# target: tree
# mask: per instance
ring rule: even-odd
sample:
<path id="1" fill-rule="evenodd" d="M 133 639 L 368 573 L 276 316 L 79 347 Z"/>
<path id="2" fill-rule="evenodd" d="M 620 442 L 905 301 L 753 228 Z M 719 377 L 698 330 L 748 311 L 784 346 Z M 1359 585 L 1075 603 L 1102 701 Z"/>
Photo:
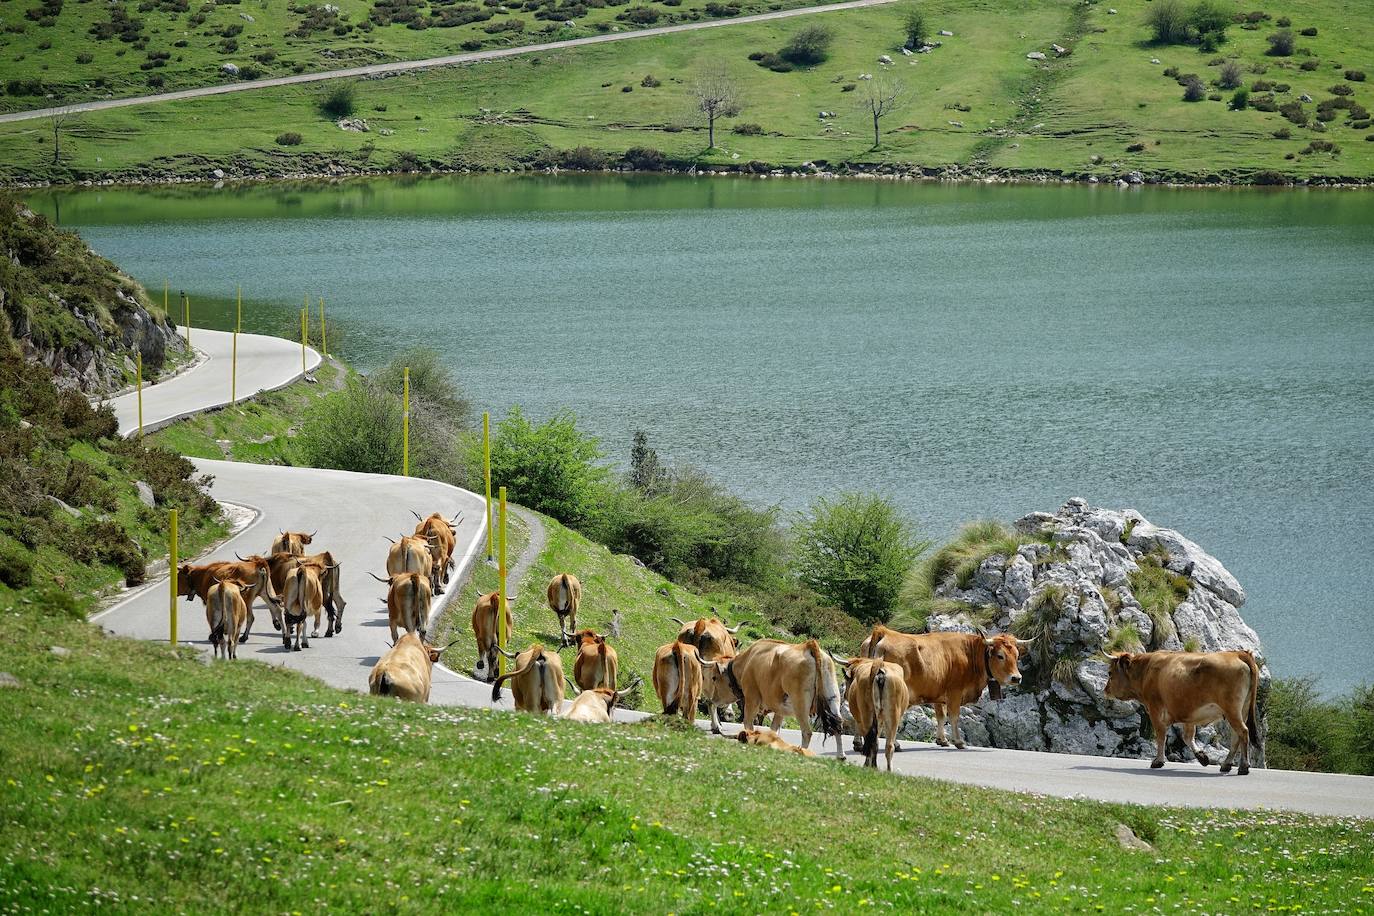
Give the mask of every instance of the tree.
<path id="1" fill-rule="evenodd" d="M 1189 35 L 1189 25 L 1190 13 L 1181 0 L 1157 0 L 1151 7 L 1146 18 L 1146 24 L 1151 28 L 1155 42 L 1161 44 L 1175 44 L 1187 42 Z"/>
<path id="2" fill-rule="evenodd" d="M 880 143 L 880 122 L 883 117 L 900 107 L 904 102 L 905 87 L 903 83 L 893 79 L 884 73 L 879 73 L 869 80 L 864 81 L 862 92 L 859 99 L 859 106 L 872 117 L 874 136 L 873 148 L 877 149 Z"/>
<path id="3" fill-rule="evenodd" d="M 833 39 L 833 32 L 827 25 L 813 24 L 800 29 L 779 52 L 778 56 L 791 63 L 804 66 L 823 63 L 828 54 L 828 49 Z"/>
<path id="4" fill-rule="evenodd" d="M 1295 50 L 1295 36 L 1291 30 L 1284 29 L 1268 36 L 1267 40 L 1270 46 L 1266 54 L 1273 56 L 1291 56 Z"/>
<path id="5" fill-rule="evenodd" d="M 668 479 L 667 470 L 663 466 L 656 450 L 649 445 L 647 433 L 638 430 L 634 432 L 630 458 L 629 482 L 637 491 L 646 496 L 655 496 L 663 489 Z"/>
<path id="6" fill-rule="evenodd" d="M 61 151 L 61 138 L 63 130 L 67 129 L 67 124 L 77 118 L 80 112 L 70 106 L 62 106 L 55 109 L 48 117 L 53 136 L 53 165 L 60 165 Z"/>
<path id="7" fill-rule="evenodd" d="M 706 115 L 708 123 L 708 149 L 714 148 L 714 128 L 716 120 L 721 117 L 731 117 L 738 114 L 743 108 L 736 82 L 722 63 L 716 62 L 709 65 L 700 72 L 693 86 L 697 110 Z"/>
<path id="8" fill-rule="evenodd" d="M 888 500 L 873 494 L 845 493 L 832 500 L 823 497 L 815 501 L 796 529 L 797 570 L 800 581 L 830 602 L 867 624 L 889 620 L 904 580 L 918 556 L 928 548 L 929 542 L 918 541 L 911 525 Z"/>
<path id="9" fill-rule="evenodd" d="M 606 487 L 608 472 L 599 462 L 602 456 L 597 440 L 584 434 L 577 428 L 575 415 L 562 411 L 539 425 L 530 422 L 515 406 L 493 432 L 491 443 L 491 467 L 493 484 L 509 486 L 512 498 L 526 506 L 550 515 L 566 524 L 579 525 L 588 522 L 597 511 Z M 476 460 L 471 466 L 480 466 Z"/>
<path id="10" fill-rule="evenodd" d="M 914 50 L 924 45 L 928 30 L 924 16 L 919 7 L 914 3 L 905 8 L 903 15 L 903 26 L 906 36 L 905 46 Z"/>
<path id="11" fill-rule="evenodd" d="M 1239 63 L 1234 60 L 1228 60 L 1221 65 L 1218 84 L 1222 89 L 1235 89 L 1241 86 L 1243 79 L 1243 72 Z"/>

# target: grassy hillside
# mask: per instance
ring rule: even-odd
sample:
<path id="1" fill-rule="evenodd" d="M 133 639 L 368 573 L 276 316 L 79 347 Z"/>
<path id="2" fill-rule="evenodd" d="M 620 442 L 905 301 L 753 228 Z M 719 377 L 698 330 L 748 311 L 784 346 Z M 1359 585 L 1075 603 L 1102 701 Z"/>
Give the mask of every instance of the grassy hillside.
<path id="1" fill-rule="evenodd" d="M 565 50 L 358 83 L 357 111 L 372 127 L 369 133 L 343 132 L 317 110 L 324 86 L 285 87 L 210 99 L 87 114 L 68 132 L 69 162 L 52 167 L 50 127 L 40 122 L 0 126 L 0 177 L 7 180 L 112 175 L 134 179 L 163 175 L 207 176 L 217 166 L 238 174 L 276 174 L 337 169 L 517 168 L 560 160 L 557 153 L 583 146 L 617 157 L 633 146 L 658 149 L 672 162 L 741 167 L 752 161 L 796 167 L 808 163 L 1064 171 L 1107 178 L 1135 170 L 1170 179 L 1246 179 L 1263 170 L 1299 178 L 1374 177 L 1374 133 L 1348 109 L 1333 109 L 1323 129 L 1316 110 L 1334 85 L 1350 88 L 1349 104 L 1370 105 L 1372 83 L 1345 80 L 1345 71 L 1374 72 L 1374 31 L 1360 27 L 1355 0 L 1281 0 L 1262 9 L 1271 18 L 1250 30 L 1234 24 L 1219 51 L 1205 53 L 1190 45 L 1152 47 L 1144 21 L 1149 0 L 1122 0 L 1113 16 L 1105 5 L 1051 0 L 983 0 L 977 4 L 936 0 L 922 4 L 931 28 L 954 32 L 932 53 L 903 58 L 900 4 L 823 15 L 836 36 L 825 64 L 781 74 L 755 65 L 749 54 L 778 50 L 800 26 L 798 22 L 758 23 Z M 745 110 L 718 132 L 718 149 L 707 152 L 704 127 L 691 110 L 690 84 L 704 61 L 724 61 L 739 82 Z M 908 103 L 884 122 L 881 148 L 871 151 L 871 129 L 855 101 L 860 76 L 887 69 L 907 85 Z M 1306 94 L 1316 101 L 1301 105 L 1309 126 L 1293 125 L 1280 111 L 1227 110 L 1231 92 L 1214 86 L 1227 59 L 1238 61 L 1247 87 L 1264 80 L 1287 89 L 1252 91 L 1254 101 L 1273 96 L 1273 108 Z M 1298 37 L 1298 54 L 1283 58 L 1265 56 L 1280 17 L 1290 17 L 1292 30 L 1316 29 L 1317 35 Z M 1185 102 L 1181 85 L 1164 71 L 1198 74 L 1220 101 Z M 280 146 L 273 141 L 284 130 L 301 134 L 300 146 Z M 1073 49 L 1070 57 L 1053 58 L 1054 42 Z M 1312 140 L 1333 142 L 1336 151 L 1314 150 Z M 1043 63 L 1025 58 L 1034 50 L 1051 54 Z"/>
<path id="2" fill-rule="evenodd" d="M 469 910 L 498 903 L 508 912 L 791 912 L 883 906 L 906 912 L 942 909 L 1065 911 L 1310 909 L 1356 912 L 1374 895 L 1374 827 L 1367 823 L 1281 814 L 1170 810 L 1041 798 L 904 778 L 754 749 L 657 724 L 588 727 L 511 713 L 419 707 L 334 690 L 279 668 L 247 662 L 203 664 L 199 652 L 105 637 L 95 627 L 30 607 L 4 614 L 0 668 L 18 681 L 4 688 L 7 715 L 0 717 L 0 811 L 0 908 L 69 910 L 92 903 L 157 911 Z M 1124 851 L 1111 832 L 1123 822 L 1157 847 L 1151 854 Z"/>
<path id="3" fill-rule="evenodd" d="M 324 3 L 270 3 L 265 0 L 151 0 L 115 7 L 76 0 L 0 0 L 0 52 L 5 55 L 4 81 L 0 83 L 0 110 L 24 110 L 64 102 L 128 96 L 398 60 L 421 59 L 470 51 L 717 18 L 820 3 L 815 0 L 721 0 L 715 3 L 654 0 L 625 0 L 522 0 L 458 3 L 453 0 L 339 0 L 327 11 Z M 238 68 L 237 74 L 223 71 L 225 63 Z"/>

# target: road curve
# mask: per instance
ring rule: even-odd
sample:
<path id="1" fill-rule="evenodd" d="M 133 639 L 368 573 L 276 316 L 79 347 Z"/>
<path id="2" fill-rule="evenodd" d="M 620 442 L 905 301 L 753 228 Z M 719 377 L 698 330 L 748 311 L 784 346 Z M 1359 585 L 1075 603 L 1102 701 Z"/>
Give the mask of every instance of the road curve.
<path id="1" fill-rule="evenodd" d="M 382 603 L 386 588 L 367 574 L 383 571 L 387 545 L 382 537 L 413 529 L 411 510 L 461 515 L 457 538 L 458 576 L 446 595 L 437 599 L 430 618 L 439 613 L 485 544 L 484 501 L 474 493 L 425 479 L 194 459 L 199 470 L 214 477 L 211 491 L 217 499 L 258 509 L 256 521 L 210 554 L 214 559 L 232 558 L 234 553 L 265 552 L 278 528 L 319 530 L 317 546 L 333 551 L 342 562 L 341 589 L 347 604 L 339 636 L 313 639 L 309 650 L 286 652 L 260 601 L 250 640 L 239 647 L 240 657 L 288 666 L 342 689 L 364 690 L 368 670 L 385 648 L 389 633 Z M 1276 809 L 1323 815 L 1374 818 L 1374 778 L 1255 769 L 1248 777 L 1221 776 L 1216 768 L 1174 762 L 1152 771 L 1147 760 L 1070 755 L 986 748 L 948 749 L 920 742 L 905 742 L 893 761 L 896 772 L 1007 790 L 1126 803 L 1245 809 Z M 220 369 L 222 342 L 214 332 L 194 330 L 193 342 L 210 356 L 204 365 L 160 384 L 158 416 L 184 415 L 222 403 Z M 165 576 L 93 618 L 114 632 L 135 638 L 165 640 L 168 636 L 169 598 Z M 271 338 L 240 335 L 240 367 L 253 366 L 250 386 L 277 388 L 300 375 L 299 345 Z M 435 669 L 431 703 L 489 707 L 490 687 L 441 667 Z M 209 651 L 202 605 L 179 600 L 179 638 Z M 620 720 L 642 719 L 645 713 L 621 711 Z M 863 759 L 847 751 L 851 739 L 845 738 L 848 761 L 858 765 Z M 798 733 L 784 730 L 784 737 L 798 743 Z M 508 692 L 499 707 L 511 708 Z M 812 750 L 822 751 L 816 736 Z"/>
<path id="2" fill-rule="evenodd" d="M 0 124 L 48 117 L 60 113 L 85 112 L 206 97 L 216 95 L 341 78 L 374 76 L 491 60 L 589 45 L 720 27 L 887 4 L 896 0 L 848 0 L 842 3 L 777 11 L 734 18 L 685 23 L 534 44 L 415 60 L 399 61 L 224 84 L 118 99 L 110 99 L 0 114 Z"/>

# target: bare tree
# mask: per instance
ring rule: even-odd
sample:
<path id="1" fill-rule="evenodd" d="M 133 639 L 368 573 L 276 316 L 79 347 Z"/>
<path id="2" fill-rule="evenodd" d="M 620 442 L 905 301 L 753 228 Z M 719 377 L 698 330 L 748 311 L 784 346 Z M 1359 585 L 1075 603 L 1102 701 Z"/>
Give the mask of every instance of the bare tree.
<path id="1" fill-rule="evenodd" d="M 737 83 L 722 63 L 715 62 L 707 65 L 698 75 L 693 87 L 697 110 L 706 115 L 708 123 L 708 149 L 714 148 L 714 126 L 717 118 L 737 115 L 744 107 L 739 95 Z"/>
<path id="2" fill-rule="evenodd" d="M 59 165 L 61 156 L 61 136 L 68 123 L 78 117 L 81 112 L 68 105 L 56 107 L 48 117 L 53 136 L 53 165 Z"/>
<path id="3" fill-rule="evenodd" d="M 859 106 L 872 117 L 874 136 L 873 149 L 878 148 L 880 141 L 880 120 L 901 106 L 905 100 L 905 86 L 901 81 L 890 78 L 886 73 L 877 73 L 870 79 L 863 82 L 863 89 L 859 99 Z"/>

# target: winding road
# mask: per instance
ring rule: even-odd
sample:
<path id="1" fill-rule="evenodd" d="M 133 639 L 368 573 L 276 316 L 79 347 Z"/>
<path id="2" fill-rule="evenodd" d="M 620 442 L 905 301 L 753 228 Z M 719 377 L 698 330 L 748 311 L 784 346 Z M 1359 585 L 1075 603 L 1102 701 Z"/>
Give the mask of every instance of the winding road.
<path id="1" fill-rule="evenodd" d="M 437 598 L 430 618 L 439 613 L 484 546 L 484 501 L 474 493 L 425 479 L 194 459 L 200 471 L 214 476 L 211 491 L 218 500 L 257 509 L 257 519 L 209 555 L 216 559 L 266 550 L 278 529 L 320 529 L 315 546 L 333 551 L 342 561 L 342 592 L 347 602 L 342 632 L 336 637 L 312 639 L 309 651 L 286 652 L 265 608 L 259 607 L 250 640 L 239 648 L 240 657 L 288 666 L 342 689 L 364 690 L 368 670 L 386 646 L 385 587 L 367 574 L 383 569 L 387 545 L 382 536 L 414 529 L 412 511 L 463 514 L 458 531 L 459 574 L 445 596 Z M 1150 770 L 1149 761 L 970 747 L 962 751 L 906 741 L 893 766 L 902 773 L 1008 790 L 1129 803 L 1248 809 L 1272 809 L 1374 819 L 1374 778 L 1258 769 L 1243 778 L 1193 764 L 1171 763 L 1161 770 Z M 145 427 L 223 404 L 227 399 L 227 333 L 194 329 L 193 342 L 208 358 L 199 366 L 145 392 Z M 247 392 L 280 387 L 301 376 L 300 345 L 273 338 L 240 335 L 240 391 Z M 165 576 L 93 618 L 113 632 L 135 638 L 165 640 L 168 636 L 168 588 Z M 489 707 L 489 686 L 436 666 L 431 703 Z M 208 650 L 202 605 L 178 601 L 180 637 Z M 137 428 L 137 418 L 128 394 L 113 401 L 123 433 Z M 621 720 L 642 719 L 643 713 L 621 711 Z M 307 365 L 317 365 L 320 357 L 309 350 Z M 848 752 L 849 762 L 861 763 L 863 758 Z M 796 743 L 800 736 L 785 730 L 784 735 Z M 501 705 L 510 709 L 508 694 Z"/>
<path id="2" fill-rule="evenodd" d="M 844 2 L 728 18 L 676 24 L 512 47 L 414 60 L 397 61 L 248 81 L 234 82 L 148 95 L 71 104 L 63 106 L 0 114 L 0 123 L 16 122 L 66 114 L 182 100 L 341 78 L 369 77 L 484 61 L 604 43 L 656 36 L 887 4 L 896 0 L 849 0 Z"/>

